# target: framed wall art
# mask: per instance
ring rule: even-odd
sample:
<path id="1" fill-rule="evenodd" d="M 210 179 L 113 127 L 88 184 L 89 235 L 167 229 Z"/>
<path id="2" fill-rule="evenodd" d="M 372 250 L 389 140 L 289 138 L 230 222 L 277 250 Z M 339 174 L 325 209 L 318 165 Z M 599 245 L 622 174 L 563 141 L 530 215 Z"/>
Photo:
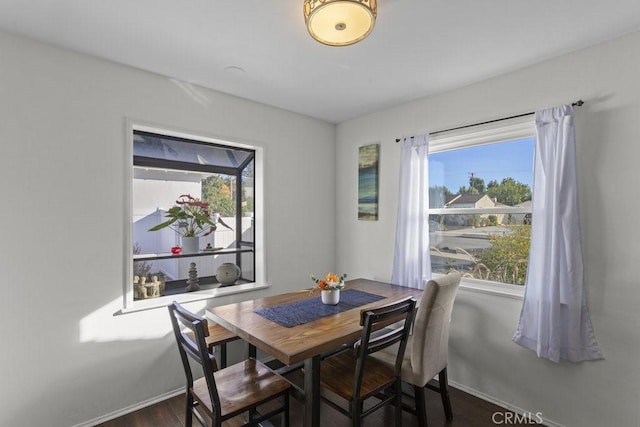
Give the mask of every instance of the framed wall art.
<path id="1" fill-rule="evenodd" d="M 372 144 L 359 147 L 358 166 L 358 220 L 370 220 L 374 221 L 378 220 L 378 208 L 379 154 L 379 144 Z"/>

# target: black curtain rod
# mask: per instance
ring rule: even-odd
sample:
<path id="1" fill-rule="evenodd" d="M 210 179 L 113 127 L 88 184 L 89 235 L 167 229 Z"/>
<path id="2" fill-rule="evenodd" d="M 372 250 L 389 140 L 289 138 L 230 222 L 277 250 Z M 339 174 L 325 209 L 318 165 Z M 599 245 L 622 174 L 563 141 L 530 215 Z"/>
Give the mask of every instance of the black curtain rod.
<path id="1" fill-rule="evenodd" d="M 442 133 L 463 129 L 471 127 L 493 123 L 497 122 L 516 118 L 523 117 L 535 114 L 535 112 L 526 113 L 497 119 L 491 120 L 478 123 L 460 126 L 443 130 L 428 133 L 430 136 Z M 572 103 L 571 106 L 582 106 L 585 102 L 581 100 Z M 396 143 L 401 141 L 401 138 L 396 138 Z M 410 138 L 414 138 L 413 136 Z"/>

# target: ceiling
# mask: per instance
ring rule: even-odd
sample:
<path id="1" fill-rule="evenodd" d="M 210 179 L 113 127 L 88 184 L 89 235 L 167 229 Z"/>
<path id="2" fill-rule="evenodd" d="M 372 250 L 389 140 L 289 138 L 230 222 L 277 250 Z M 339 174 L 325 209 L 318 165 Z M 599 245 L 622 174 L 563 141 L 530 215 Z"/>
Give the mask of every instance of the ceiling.
<path id="1" fill-rule="evenodd" d="M 0 0 L 0 29 L 248 99 L 335 123 L 479 81 L 635 31 L 640 30 L 640 0 L 448 0 L 378 0 L 378 18 L 372 34 L 362 42 L 346 47 L 327 47 L 316 42 L 307 34 L 302 13 L 302 0 Z"/>

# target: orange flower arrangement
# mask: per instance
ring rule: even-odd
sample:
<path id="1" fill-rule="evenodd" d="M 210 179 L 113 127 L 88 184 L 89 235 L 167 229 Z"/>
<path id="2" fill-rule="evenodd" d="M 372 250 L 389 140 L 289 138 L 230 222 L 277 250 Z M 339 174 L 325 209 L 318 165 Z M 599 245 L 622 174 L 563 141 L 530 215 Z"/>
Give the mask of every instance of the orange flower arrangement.
<path id="1" fill-rule="evenodd" d="M 310 276 L 313 281 L 317 284 L 317 289 L 322 290 L 338 290 L 344 288 L 344 279 L 348 276 L 345 274 L 338 276 L 337 274 L 329 273 L 323 278 L 319 279 L 312 275 Z"/>

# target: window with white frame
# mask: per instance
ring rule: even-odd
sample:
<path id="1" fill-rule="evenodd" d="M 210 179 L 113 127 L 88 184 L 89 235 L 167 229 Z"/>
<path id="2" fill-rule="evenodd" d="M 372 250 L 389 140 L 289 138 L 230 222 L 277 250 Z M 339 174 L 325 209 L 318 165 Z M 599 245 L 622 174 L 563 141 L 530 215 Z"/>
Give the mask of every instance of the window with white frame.
<path id="1" fill-rule="evenodd" d="M 130 284 L 127 288 L 128 297 L 125 306 L 137 301 L 183 294 L 197 295 L 202 298 L 219 294 L 222 289 L 245 286 L 263 278 L 262 264 L 256 254 L 256 243 L 262 234 L 256 232 L 256 189 L 259 177 L 256 173 L 256 147 L 140 126 L 132 126 L 131 250 Z M 197 242 L 191 248 L 189 240 Z"/>
<path id="2" fill-rule="evenodd" d="M 432 269 L 434 273 L 444 273 L 455 270 L 475 279 L 524 286 L 528 261 L 531 227 L 531 205 L 533 174 L 534 142 L 534 125 L 532 115 L 519 118 L 464 128 L 460 130 L 437 134 L 430 138 L 429 151 L 429 222 Z"/>

